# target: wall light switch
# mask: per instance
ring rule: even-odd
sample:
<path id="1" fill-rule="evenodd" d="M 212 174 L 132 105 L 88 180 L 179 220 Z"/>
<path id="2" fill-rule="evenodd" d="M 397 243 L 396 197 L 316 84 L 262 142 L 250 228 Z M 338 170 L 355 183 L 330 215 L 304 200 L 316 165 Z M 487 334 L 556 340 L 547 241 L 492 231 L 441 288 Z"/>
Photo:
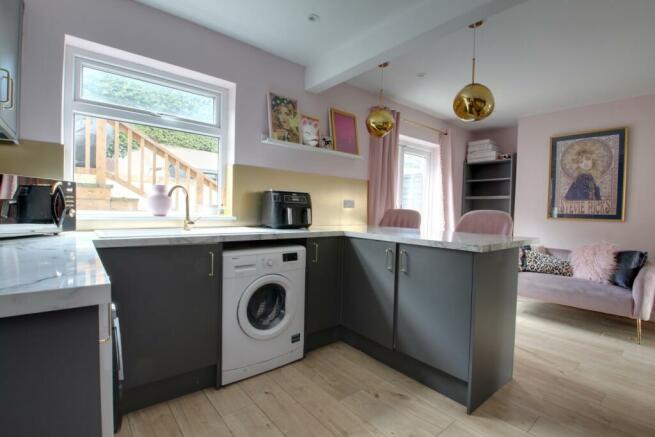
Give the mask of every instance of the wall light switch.
<path id="1" fill-rule="evenodd" d="M 355 201 L 351 199 L 345 199 L 343 202 L 343 208 L 348 209 L 356 208 L 355 207 Z"/>

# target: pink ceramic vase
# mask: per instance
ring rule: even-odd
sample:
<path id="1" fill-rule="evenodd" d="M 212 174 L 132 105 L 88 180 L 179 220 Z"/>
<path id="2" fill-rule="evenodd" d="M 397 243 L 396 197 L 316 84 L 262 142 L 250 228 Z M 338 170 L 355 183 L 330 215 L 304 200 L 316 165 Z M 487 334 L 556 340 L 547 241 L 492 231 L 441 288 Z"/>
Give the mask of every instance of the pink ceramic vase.
<path id="1" fill-rule="evenodd" d="M 166 216 L 171 208 L 171 204 L 172 200 L 167 194 L 166 185 L 161 185 L 157 184 L 152 186 L 151 193 L 148 198 L 148 205 L 150 209 L 154 216 Z"/>

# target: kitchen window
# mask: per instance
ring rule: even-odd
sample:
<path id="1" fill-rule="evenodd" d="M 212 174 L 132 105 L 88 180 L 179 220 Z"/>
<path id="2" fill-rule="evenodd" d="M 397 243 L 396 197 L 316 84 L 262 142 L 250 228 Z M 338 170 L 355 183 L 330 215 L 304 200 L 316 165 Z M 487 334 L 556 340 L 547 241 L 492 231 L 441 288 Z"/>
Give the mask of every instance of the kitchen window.
<path id="1" fill-rule="evenodd" d="M 67 45 L 64 107 L 65 177 L 74 179 L 77 184 L 77 204 L 80 218 L 115 218 L 150 217 L 147 200 L 153 184 L 163 184 L 170 188 L 177 184 L 184 186 L 189 193 L 192 214 L 208 217 L 224 214 L 227 129 L 227 105 L 230 89 L 180 75 L 181 68 L 155 68 L 152 64 L 169 65 L 154 61 L 144 64 Z M 178 189 L 173 196 L 172 216 L 184 214 L 184 195 Z"/>
<path id="2" fill-rule="evenodd" d="M 421 228 L 428 231 L 443 229 L 443 218 L 441 196 L 441 175 L 439 169 L 438 145 L 407 137 L 401 135 L 400 147 L 397 196 L 399 208 L 417 210 L 421 215 Z"/>

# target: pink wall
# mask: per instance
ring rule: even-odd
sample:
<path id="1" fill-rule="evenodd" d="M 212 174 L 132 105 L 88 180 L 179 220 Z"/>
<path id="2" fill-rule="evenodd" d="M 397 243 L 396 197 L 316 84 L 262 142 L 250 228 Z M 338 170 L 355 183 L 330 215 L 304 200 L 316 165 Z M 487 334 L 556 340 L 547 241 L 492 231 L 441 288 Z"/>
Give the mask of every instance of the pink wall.
<path id="1" fill-rule="evenodd" d="M 22 101 L 21 114 L 22 120 L 21 137 L 52 142 L 61 142 L 62 83 L 64 36 L 67 34 L 197 71 L 237 83 L 236 110 L 235 163 L 240 164 L 309 172 L 362 179 L 367 179 L 368 138 L 363 124 L 369 108 L 377 102 L 376 96 L 345 84 L 317 95 L 304 92 L 304 68 L 275 56 L 202 27 L 129 0 L 27 0 L 24 24 Z M 359 146 L 363 160 L 356 160 L 319 154 L 313 155 L 279 147 L 261 144 L 260 135 L 267 130 L 266 95 L 269 90 L 298 99 L 301 112 L 321 117 L 322 132 L 327 132 L 329 107 L 333 106 L 357 114 Z M 406 117 L 440 128 L 450 127 L 447 123 L 428 115 L 397 104 L 392 104 Z M 437 141 L 432 131 L 405 126 L 401 128 L 403 134 L 433 142 Z M 454 160 L 453 167 L 460 177 L 455 179 L 455 187 L 461 185 L 461 161 Z M 467 133 L 453 126 L 454 138 L 465 142 Z M 453 149 L 464 149 L 465 143 L 453 142 Z"/>
<path id="2" fill-rule="evenodd" d="M 501 128 L 480 130 L 471 132 L 472 140 L 489 139 L 493 140 L 499 147 L 499 150 L 503 153 L 514 153 L 517 151 L 518 133 L 518 127 L 507 127 L 505 128 Z"/>
<path id="3" fill-rule="evenodd" d="M 565 110 L 548 114 L 524 118 L 519 121 L 518 134 L 518 160 L 515 229 L 517 234 L 539 237 L 542 244 L 553 247 L 572 248 L 582 244 L 604 241 L 617 243 L 621 248 L 647 250 L 655 257 L 655 197 L 653 189 L 655 182 L 653 168 L 655 164 L 655 124 L 652 119 L 655 112 L 655 95 L 649 95 Z M 548 182 L 549 143 L 550 137 L 558 134 L 619 127 L 628 126 L 627 210 L 625 222 L 580 221 L 546 219 Z"/>

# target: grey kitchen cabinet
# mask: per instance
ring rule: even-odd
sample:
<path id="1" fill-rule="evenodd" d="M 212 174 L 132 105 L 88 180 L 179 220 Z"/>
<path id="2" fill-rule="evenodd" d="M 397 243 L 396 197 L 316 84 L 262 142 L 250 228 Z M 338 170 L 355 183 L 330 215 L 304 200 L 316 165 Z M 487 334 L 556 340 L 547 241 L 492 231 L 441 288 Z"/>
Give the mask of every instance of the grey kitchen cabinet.
<path id="1" fill-rule="evenodd" d="M 210 385 L 218 386 L 220 326 L 221 245 L 192 245 L 110 248 L 98 249 L 99 254 L 112 282 L 112 300 L 116 303 L 122 330 L 124 369 L 125 374 L 123 411 L 128 411 Z"/>
<path id="2" fill-rule="evenodd" d="M 306 336 L 339 326 L 341 319 L 341 256 L 343 239 L 339 237 L 331 238 L 316 238 L 307 240 L 307 268 L 306 272 L 307 280 L 306 305 Z"/>
<path id="3" fill-rule="evenodd" d="M 16 142 L 18 138 L 18 126 L 20 79 L 20 59 L 23 0 L 0 0 L 0 142 Z"/>
<path id="4" fill-rule="evenodd" d="M 430 247 L 349 238 L 344 241 L 343 272 L 343 329 L 338 338 L 392 367 L 466 406 L 469 414 L 512 379 L 517 293 L 517 264 L 518 248 L 479 253 Z"/>
<path id="5" fill-rule="evenodd" d="M 471 313 L 473 254 L 469 252 L 464 252 L 419 246 L 399 245 L 398 265 L 396 347 L 398 351 L 426 364 L 465 381 L 469 378 L 470 323 Z"/>
<path id="6" fill-rule="evenodd" d="M 396 248 L 395 243 L 353 238 L 344 240 L 343 267 L 343 283 L 342 322 L 343 326 L 364 337 L 388 348 L 392 348 L 393 343 Z"/>
<path id="7" fill-rule="evenodd" d="M 86 307 L 4 318 L 0 318 L 0 435 L 16 437 L 48 436 L 53 437 L 101 437 L 100 355 L 99 350 L 99 308 L 95 306 Z"/>

